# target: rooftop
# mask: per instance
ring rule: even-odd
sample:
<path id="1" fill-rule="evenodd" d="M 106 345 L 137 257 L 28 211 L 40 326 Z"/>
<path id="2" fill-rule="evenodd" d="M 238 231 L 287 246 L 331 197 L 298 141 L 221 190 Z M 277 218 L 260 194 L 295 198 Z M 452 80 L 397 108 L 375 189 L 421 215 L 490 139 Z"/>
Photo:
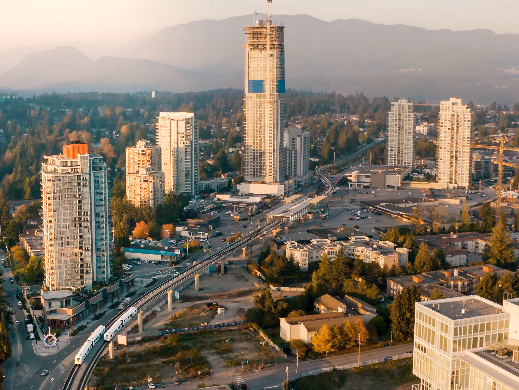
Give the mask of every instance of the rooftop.
<path id="1" fill-rule="evenodd" d="M 478 296 L 472 295 L 472 296 L 447 299 L 439 301 L 435 301 L 421 302 L 421 304 L 428 307 L 453 320 L 457 320 L 504 313 L 501 306 Z"/>
<path id="2" fill-rule="evenodd" d="M 496 379 L 505 384 L 510 388 L 519 389 L 519 364 L 512 362 L 512 358 L 509 356 L 501 357 L 494 352 L 487 350 L 483 350 L 485 351 L 471 352 L 464 356 L 460 356 L 460 359 L 482 371 L 490 374 L 491 377 Z M 489 372 L 489 364 L 493 369 Z M 509 375 L 509 374 L 513 374 L 513 378 Z"/>

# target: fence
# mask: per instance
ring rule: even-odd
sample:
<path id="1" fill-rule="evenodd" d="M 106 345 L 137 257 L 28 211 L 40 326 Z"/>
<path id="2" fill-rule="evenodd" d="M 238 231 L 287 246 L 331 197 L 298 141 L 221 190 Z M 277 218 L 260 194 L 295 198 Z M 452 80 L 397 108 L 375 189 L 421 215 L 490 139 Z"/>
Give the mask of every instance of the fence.
<path id="1" fill-rule="evenodd" d="M 352 363 L 344 365 L 327 367 L 310 371 L 304 372 L 297 374 L 289 380 L 289 382 L 305 377 L 309 376 L 318 375 L 322 373 L 329 372 L 335 370 L 346 370 L 358 367 L 358 363 Z M 381 363 L 394 360 L 398 360 L 408 358 L 414 355 L 411 353 L 405 353 L 405 354 L 386 357 L 368 360 L 360 363 L 360 366 L 365 366 L 373 364 Z"/>
<path id="2" fill-rule="evenodd" d="M 282 355 L 285 359 L 286 361 L 287 357 L 286 354 L 283 353 L 283 349 L 267 334 L 256 324 L 251 324 L 251 325 L 268 344 L 277 350 L 277 351 L 282 353 Z"/>

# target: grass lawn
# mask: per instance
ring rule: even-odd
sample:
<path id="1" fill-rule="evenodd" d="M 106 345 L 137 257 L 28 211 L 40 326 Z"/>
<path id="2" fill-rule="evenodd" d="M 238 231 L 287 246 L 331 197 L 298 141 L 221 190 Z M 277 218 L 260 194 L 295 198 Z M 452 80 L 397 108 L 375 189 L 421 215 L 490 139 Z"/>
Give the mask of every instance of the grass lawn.
<path id="1" fill-rule="evenodd" d="M 419 379 L 412 374 L 412 358 L 377 364 L 350 370 L 340 371 L 334 371 L 313 376 L 302 378 L 293 382 L 293 390 L 317 390 L 321 389 L 334 390 L 384 389 L 385 390 L 411 390 L 412 384 L 419 384 Z"/>

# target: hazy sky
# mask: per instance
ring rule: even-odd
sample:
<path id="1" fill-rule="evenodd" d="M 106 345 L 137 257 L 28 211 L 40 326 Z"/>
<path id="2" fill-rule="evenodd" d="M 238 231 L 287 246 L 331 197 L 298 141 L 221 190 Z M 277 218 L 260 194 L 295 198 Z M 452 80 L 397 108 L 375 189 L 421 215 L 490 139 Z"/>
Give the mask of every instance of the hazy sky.
<path id="1" fill-rule="evenodd" d="M 71 0 L 0 0 L 0 51 L 21 45 L 64 44 L 78 44 L 107 47 L 127 42 L 146 34 L 154 33 L 166 27 L 201 19 L 221 19 L 233 16 L 252 14 L 256 11 L 264 13 L 266 9 L 266 0 L 90 0 L 86 2 Z M 485 28 L 500 33 L 510 32 L 519 33 L 517 18 L 519 10 L 519 0 L 273 0 L 273 14 L 308 14 L 327 21 L 338 19 L 356 18 L 378 23 L 389 24 L 399 23 L 433 29 L 445 28 L 455 30 Z"/>

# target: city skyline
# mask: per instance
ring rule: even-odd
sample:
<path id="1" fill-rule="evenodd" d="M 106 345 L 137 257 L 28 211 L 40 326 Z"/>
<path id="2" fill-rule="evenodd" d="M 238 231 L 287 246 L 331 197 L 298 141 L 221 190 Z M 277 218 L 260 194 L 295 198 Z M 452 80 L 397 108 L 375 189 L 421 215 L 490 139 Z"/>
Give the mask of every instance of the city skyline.
<path id="1" fill-rule="evenodd" d="M 25 45 L 32 46 L 46 45 L 55 46 L 71 44 L 89 47 L 107 53 L 115 47 L 157 32 L 162 29 L 185 23 L 206 19 L 217 20 L 246 15 L 264 11 L 264 1 L 256 0 L 243 1 L 229 0 L 224 7 L 209 0 L 196 0 L 188 2 L 155 0 L 144 3 L 132 1 L 131 7 L 119 0 L 113 0 L 109 2 L 92 1 L 87 9 L 76 3 L 62 3 L 55 0 L 44 3 L 28 0 L 23 3 L 12 2 L 3 5 L 3 12 L 0 16 L 0 30 L 4 36 L 10 35 L 9 41 L 0 44 L 0 53 L 16 47 Z M 488 29 L 498 33 L 519 33 L 515 20 L 513 11 L 519 10 L 519 3 L 510 0 L 492 1 L 480 0 L 476 1 L 460 0 L 453 2 L 422 1 L 418 4 L 409 0 L 400 0 L 390 4 L 382 0 L 372 0 L 361 2 L 350 0 L 326 0 L 318 3 L 307 0 L 280 0 L 275 3 L 276 15 L 286 15 L 307 14 L 326 21 L 341 19 L 359 19 L 382 24 L 402 24 L 431 29 L 469 30 L 478 29 Z M 24 19 L 11 17 L 17 14 L 24 14 Z M 457 17 L 461 11 L 466 16 L 461 20 Z M 153 18 L 142 17 L 153 13 Z M 159 7 L 162 11 L 156 12 Z"/>

